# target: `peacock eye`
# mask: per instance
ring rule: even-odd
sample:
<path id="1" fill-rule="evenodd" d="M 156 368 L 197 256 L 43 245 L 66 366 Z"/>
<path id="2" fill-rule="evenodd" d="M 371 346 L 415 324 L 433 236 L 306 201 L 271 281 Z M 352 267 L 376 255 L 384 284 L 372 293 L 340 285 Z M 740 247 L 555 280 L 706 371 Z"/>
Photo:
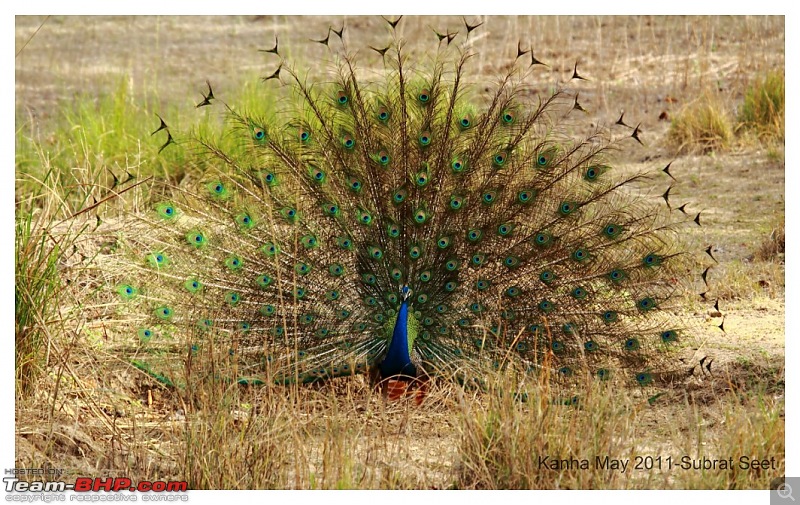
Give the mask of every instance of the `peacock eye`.
<path id="1" fill-rule="evenodd" d="M 431 142 L 431 134 L 429 131 L 425 131 L 420 134 L 418 138 L 419 143 L 421 147 L 427 147 Z"/>

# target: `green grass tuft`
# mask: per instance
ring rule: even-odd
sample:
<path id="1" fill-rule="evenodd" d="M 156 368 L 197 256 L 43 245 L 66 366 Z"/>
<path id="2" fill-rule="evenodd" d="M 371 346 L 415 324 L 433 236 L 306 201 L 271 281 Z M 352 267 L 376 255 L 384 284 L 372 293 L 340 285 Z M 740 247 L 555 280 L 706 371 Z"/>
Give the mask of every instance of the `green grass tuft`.
<path id="1" fill-rule="evenodd" d="M 56 308 L 57 296 L 61 285 L 57 270 L 60 249 L 49 242 L 48 235 L 34 226 L 34 218 L 30 213 L 16 219 L 15 236 L 15 375 L 17 395 L 28 395 L 37 380 L 44 372 L 46 365 L 46 357 L 45 353 L 48 336 L 47 322 Z"/>
<path id="2" fill-rule="evenodd" d="M 190 134 L 215 139 L 220 137 L 228 113 L 219 99 L 202 108 L 168 106 L 162 109 L 155 94 L 149 93 L 142 97 L 134 95 L 127 78 L 122 78 L 111 92 L 101 95 L 78 95 L 61 104 L 58 115 L 48 121 L 48 132 L 43 132 L 37 119 L 17 112 L 16 157 L 17 184 L 16 191 L 17 196 L 36 193 L 50 166 L 56 168 L 49 176 L 55 178 L 51 183 L 63 189 L 63 198 L 73 206 L 82 200 L 87 179 L 92 179 L 97 191 L 106 188 L 117 188 L 123 183 L 153 175 L 166 183 L 177 184 L 188 174 L 200 175 L 205 168 L 194 152 L 183 147 L 183 138 L 175 132 L 187 131 L 184 122 L 194 125 Z M 274 91 L 266 86 L 246 86 L 226 99 L 249 111 L 266 110 Z M 244 147 L 235 137 L 229 135 L 216 142 L 228 152 L 241 153 Z M 159 152 L 167 139 L 167 132 L 163 130 L 151 135 L 160 125 L 157 113 L 167 122 L 175 142 Z"/>
<path id="3" fill-rule="evenodd" d="M 773 137 L 779 140 L 783 141 L 785 137 L 785 78 L 783 72 L 771 71 L 763 78 L 748 88 L 745 93 L 744 102 L 739 110 L 738 119 L 743 127 L 756 131 L 760 136 Z"/>
<path id="4" fill-rule="evenodd" d="M 65 328 L 65 322 L 71 319 L 70 311 L 73 304 L 69 303 L 65 288 L 70 281 L 68 277 L 75 262 L 74 244 L 87 228 L 87 220 L 72 221 L 75 210 L 62 196 L 66 191 L 59 183 L 56 173 L 43 158 L 44 177 L 36 181 L 33 192 L 17 202 L 18 207 L 15 216 L 15 381 L 17 396 L 23 397 L 32 393 L 37 381 L 52 364 L 47 363 L 53 341 L 58 340 Z M 89 194 L 83 193 L 75 205 L 79 208 L 86 203 Z M 16 181 L 18 186 L 31 179 L 23 176 Z"/>

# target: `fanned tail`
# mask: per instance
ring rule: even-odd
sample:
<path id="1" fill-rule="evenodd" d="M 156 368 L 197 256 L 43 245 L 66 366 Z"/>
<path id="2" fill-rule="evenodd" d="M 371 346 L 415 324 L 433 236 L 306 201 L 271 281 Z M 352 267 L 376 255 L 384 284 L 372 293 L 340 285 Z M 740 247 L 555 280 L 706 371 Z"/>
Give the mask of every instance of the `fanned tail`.
<path id="1" fill-rule="evenodd" d="M 693 222 L 641 194 L 652 174 L 622 171 L 612 165 L 614 151 L 634 139 L 624 124 L 579 137 L 571 133 L 576 114 L 583 112 L 576 93 L 561 87 L 543 98 L 531 91 L 531 69 L 514 64 L 496 83 L 466 82 L 472 54 L 447 38 L 430 63 L 413 66 L 398 38 L 377 52 L 385 64 L 381 80 L 363 81 L 354 58 L 343 45 L 332 82 L 309 83 L 285 59 L 264 85 L 283 83 L 281 100 L 256 113 L 227 107 L 228 129 L 224 140 L 201 134 L 191 139 L 204 173 L 199 184 L 175 187 L 120 238 L 120 254 L 112 259 L 121 275 L 114 289 L 125 302 L 121 308 L 139 342 L 133 363 L 165 384 L 199 351 L 207 348 L 219 366 L 214 372 L 242 382 L 306 383 L 375 369 L 385 356 L 396 325 L 404 287 L 408 288 L 407 340 L 412 359 L 425 374 L 479 383 L 485 366 L 538 374 L 544 368 L 563 381 L 583 380 L 585 370 L 601 381 L 614 377 L 643 387 L 691 369 L 677 360 L 673 349 L 692 344 L 691 329 L 679 321 L 680 303 L 697 261 L 686 249 L 682 229 Z"/>

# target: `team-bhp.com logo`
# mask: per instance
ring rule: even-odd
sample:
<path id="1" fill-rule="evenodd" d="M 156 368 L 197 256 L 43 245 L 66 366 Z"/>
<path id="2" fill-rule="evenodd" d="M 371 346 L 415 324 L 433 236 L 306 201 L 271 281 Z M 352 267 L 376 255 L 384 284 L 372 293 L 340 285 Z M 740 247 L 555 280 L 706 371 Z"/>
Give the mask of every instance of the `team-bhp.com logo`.
<path id="1" fill-rule="evenodd" d="M 108 492 L 119 492 L 123 491 L 164 493 L 171 492 L 186 492 L 188 488 L 187 481 L 141 481 L 134 483 L 131 479 L 123 477 L 105 478 L 76 477 L 74 484 L 56 480 L 46 482 L 38 481 L 25 481 L 19 480 L 15 477 L 3 477 L 5 491 L 9 493 L 22 493 L 14 498 L 10 495 L 6 495 L 6 501 L 40 501 L 47 502 L 64 500 L 65 495 L 44 495 L 44 493 L 63 493 L 69 491 L 80 493 L 86 493 L 103 491 Z M 187 495 L 141 495 L 142 501 L 172 501 L 189 499 Z M 82 495 L 72 495 L 69 500 L 84 501 Z M 30 499 L 23 498 L 34 498 L 28 493 L 43 493 L 38 498 Z"/>

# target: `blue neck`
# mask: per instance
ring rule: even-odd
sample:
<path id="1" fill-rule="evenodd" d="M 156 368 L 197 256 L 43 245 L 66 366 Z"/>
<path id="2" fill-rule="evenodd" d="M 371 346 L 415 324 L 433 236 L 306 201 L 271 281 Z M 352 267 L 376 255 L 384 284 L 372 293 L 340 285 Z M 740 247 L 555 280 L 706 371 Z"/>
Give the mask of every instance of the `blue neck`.
<path id="1" fill-rule="evenodd" d="M 398 375 L 404 375 L 412 377 L 416 376 L 416 369 L 412 362 L 409 353 L 408 330 L 408 301 L 404 300 L 399 310 L 393 331 L 392 338 L 386 356 L 380 365 L 380 369 L 382 378 Z"/>

